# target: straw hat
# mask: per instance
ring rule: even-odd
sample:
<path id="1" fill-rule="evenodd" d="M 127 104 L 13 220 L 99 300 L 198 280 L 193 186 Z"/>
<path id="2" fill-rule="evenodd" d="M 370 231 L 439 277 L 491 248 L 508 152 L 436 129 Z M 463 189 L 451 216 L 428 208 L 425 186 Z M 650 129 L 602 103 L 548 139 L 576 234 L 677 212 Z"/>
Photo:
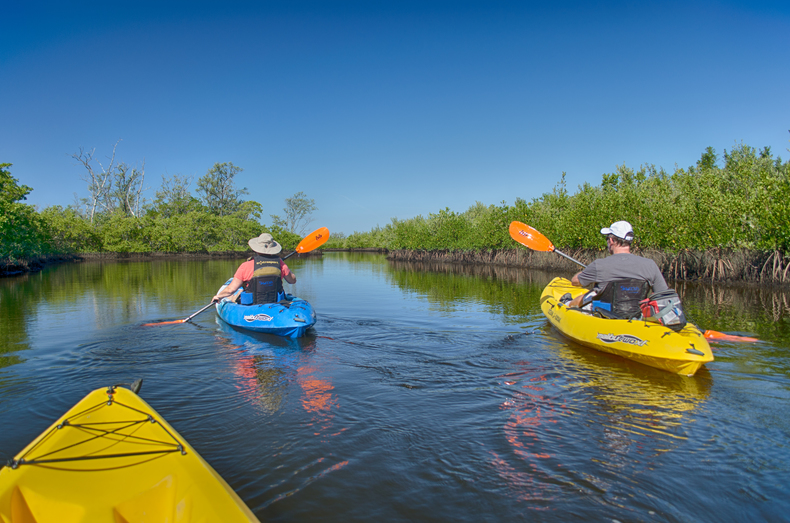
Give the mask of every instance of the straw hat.
<path id="1" fill-rule="evenodd" d="M 272 255 L 280 253 L 282 249 L 281 245 L 275 241 L 273 239 L 272 235 L 268 233 L 264 233 L 259 236 L 248 241 L 248 244 L 253 251 L 262 254 L 268 254 Z"/>

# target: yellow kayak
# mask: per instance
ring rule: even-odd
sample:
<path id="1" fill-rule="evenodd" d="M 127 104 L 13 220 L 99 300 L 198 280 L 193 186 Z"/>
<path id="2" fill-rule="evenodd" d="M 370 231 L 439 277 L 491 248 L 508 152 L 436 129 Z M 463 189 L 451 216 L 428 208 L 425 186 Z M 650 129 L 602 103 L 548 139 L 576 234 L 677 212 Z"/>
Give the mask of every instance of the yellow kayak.
<path id="1" fill-rule="evenodd" d="M 116 386 L 94 390 L 72 408 L 0 470 L 0 523 L 58 522 L 63 523 L 94 522 L 130 523 L 137 522 L 258 522 L 257 518 L 217 472 L 153 409 L 133 391 Z"/>
<path id="2" fill-rule="evenodd" d="M 682 375 L 693 376 L 701 366 L 714 360 L 709 344 L 701 331 L 689 323 L 679 333 L 657 323 L 638 320 L 605 319 L 576 308 L 569 308 L 558 300 L 567 293 L 574 297 L 588 292 L 585 288 L 573 286 L 570 281 L 564 278 L 555 278 L 547 285 L 541 296 L 541 309 L 549 320 L 563 335 L 579 344 L 605 352 L 618 355 L 657 368 Z"/>

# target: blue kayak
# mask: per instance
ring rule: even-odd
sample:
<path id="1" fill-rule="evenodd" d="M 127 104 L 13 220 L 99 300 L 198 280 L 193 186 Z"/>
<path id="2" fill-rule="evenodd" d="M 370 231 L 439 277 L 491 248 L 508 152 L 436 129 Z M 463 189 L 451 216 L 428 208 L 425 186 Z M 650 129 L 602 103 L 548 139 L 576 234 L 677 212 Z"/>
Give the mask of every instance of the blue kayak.
<path id="1" fill-rule="evenodd" d="M 243 305 L 230 301 L 227 297 L 216 304 L 217 313 L 222 320 L 235 327 L 252 331 L 272 334 L 285 337 L 296 338 L 304 336 L 306 330 L 314 325 L 316 321 L 316 314 L 309 302 L 289 294 L 286 294 L 284 299 L 276 303 L 253 305 Z M 220 290 L 231 281 L 227 281 Z"/>

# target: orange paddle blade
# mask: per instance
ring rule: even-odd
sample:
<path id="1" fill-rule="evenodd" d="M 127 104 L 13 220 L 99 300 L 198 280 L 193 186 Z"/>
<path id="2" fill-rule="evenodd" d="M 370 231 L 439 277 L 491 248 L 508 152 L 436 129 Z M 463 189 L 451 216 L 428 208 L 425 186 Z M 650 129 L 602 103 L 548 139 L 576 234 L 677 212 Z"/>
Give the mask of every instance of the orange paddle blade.
<path id="1" fill-rule="evenodd" d="M 295 250 L 296 252 L 301 253 L 309 252 L 321 246 L 329 239 L 330 234 L 327 227 L 321 227 L 308 235 L 299 243 Z"/>
<path id="2" fill-rule="evenodd" d="M 143 324 L 143 326 L 154 326 L 170 324 L 184 323 L 189 321 L 196 316 L 211 307 L 214 303 L 213 301 L 185 319 L 169 321 L 152 323 Z"/>
<path id="3" fill-rule="evenodd" d="M 749 342 L 753 342 L 760 341 L 756 338 L 750 337 L 745 336 L 733 335 L 728 334 L 717 331 L 710 330 L 706 330 L 704 333 L 704 337 L 709 340 L 714 341 L 726 341 Z"/>
<path id="4" fill-rule="evenodd" d="M 551 241 L 538 231 L 530 226 L 514 220 L 510 225 L 509 230 L 510 236 L 519 243 L 533 250 L 547 252 L 552 252 L 556 250 Z"/>
<path id="5" fill-rule="evenodd" d="M 172 324 L 183 323 L 187 321 L 186 319 L 179 319 L 181 320 L 169 321 L 162 322 L 148 323 L 141 325 L 143 326 L 157 326 L 161 325 Z"/>

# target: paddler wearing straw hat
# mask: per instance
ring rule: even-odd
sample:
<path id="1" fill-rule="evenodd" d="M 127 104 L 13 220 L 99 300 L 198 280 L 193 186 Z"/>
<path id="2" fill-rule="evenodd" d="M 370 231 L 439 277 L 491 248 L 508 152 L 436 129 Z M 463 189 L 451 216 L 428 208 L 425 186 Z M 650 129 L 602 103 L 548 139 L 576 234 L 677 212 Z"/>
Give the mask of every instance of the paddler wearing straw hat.
<path id="1" fill-rule="evenodd" d="M 244 286 L 244 291 L 252 295 L 252 304 L 276 303 L 284 294 L 282 279 L 291 284 L 296 284 L 296 277 L 279 256 L 282 249 L 281 245 L 273 239 L 272 234 L 264 233 L 259 236 L 248 241 L 248 245 L 256 254 L 250 259 L 240 265 L 230 283 L 213 297 L 212 301 L 216 302 L 235 293 L 238 289 Z"/>

